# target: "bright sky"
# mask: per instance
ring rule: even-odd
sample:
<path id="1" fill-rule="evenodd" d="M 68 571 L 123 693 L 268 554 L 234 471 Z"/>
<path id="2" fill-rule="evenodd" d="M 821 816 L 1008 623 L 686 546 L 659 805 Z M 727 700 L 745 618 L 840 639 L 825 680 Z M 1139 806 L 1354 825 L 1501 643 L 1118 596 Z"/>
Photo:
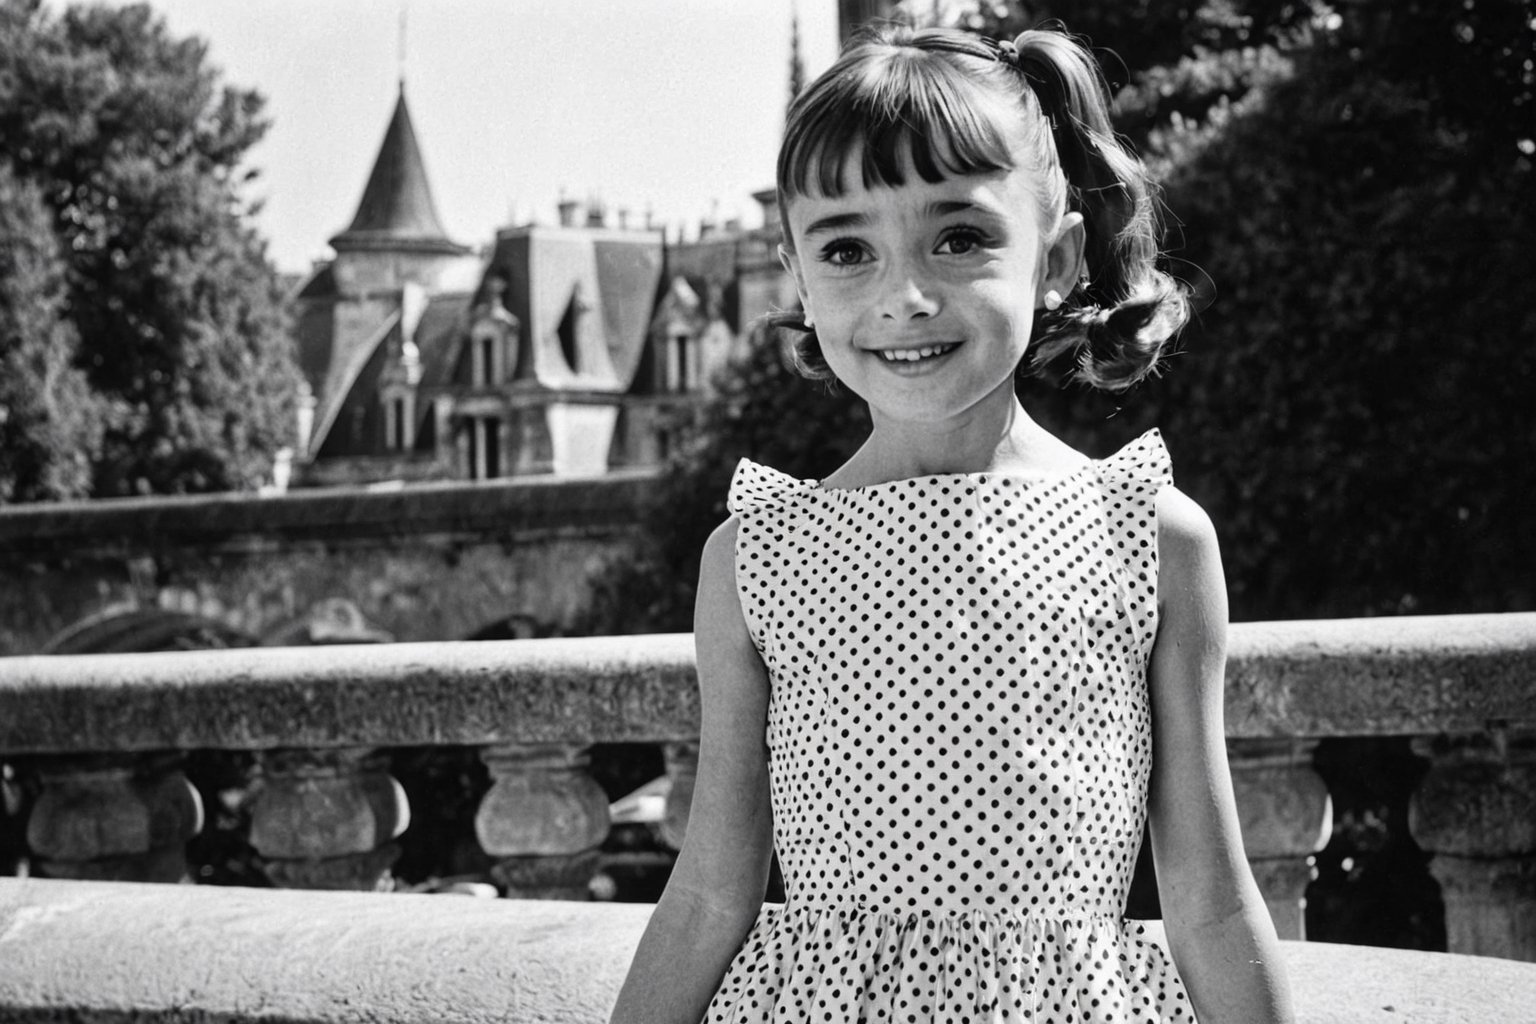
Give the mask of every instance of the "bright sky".
<path id="1" fill-rule="evenodd" d="M 440 215 L 451 238 L 476 247 L 490 243 L 512 213 L 552 223 L 562 189 L 574 199 L 601 198 L 612 212 L 627 206 L 637 222 L 650 206 L 659 222 L 694 230 L 718 203 L 719 217 L 761 222 L 750 192 L 769 186 L 787 97 L 792 0 L 151 0 L 176 35 L 202 35 L 227 83 L 263 92 L 273 127 L 248 159 L 262 173 L 249 195 L 266 198 L 260 224 L 278 268 L 297 273 L 330 253 L 325 240 L 347 227 L 355 210 L 396 100 L 401 8 L 406 8 L 406 93 Z M 799 0 L 802 54 L 809 77 L 828 67 L 837 53 L 835 0 Z"/>

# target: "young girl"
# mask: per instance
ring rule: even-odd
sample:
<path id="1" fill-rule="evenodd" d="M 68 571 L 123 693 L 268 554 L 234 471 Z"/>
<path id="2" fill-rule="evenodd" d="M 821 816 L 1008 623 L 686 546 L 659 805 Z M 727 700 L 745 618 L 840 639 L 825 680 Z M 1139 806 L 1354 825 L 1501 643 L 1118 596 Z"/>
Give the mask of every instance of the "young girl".
<path id="1" fill-rule="evenodd" d="M 1187 313 L 1180 289 L 1153 267 L 1157 241 L 1145 169 L 1111 134 L 1107 90 L 1090 55 L 1063 34 L 1031 30 L 1010 44 L 948 32 L 893 29 L 852 47 L 794 103 L 777 167 L 785 261 L 801 296 L 799 362 L 813 374 L 833 377 L 867 401 L 874 429 L 862 449 L 826 480 L 801 482 L 744 460 L 729 495 L 733 517 L 713 534 L 703 556 L 696 622 L 702 713 L 700 763 L 686 842 L 621 991 L 615 1022 L 972 1022 L 1281 1021 L 1291 1016 L 1273 930 L 1243 857 L 1224 752 L 1222 692 L 1226 603 L 1214 531 L 1199 507 L 1169 484 L 1168 454 L 1154 431 L 1102 462 L 1088 459 L 1034 424 L 1013 395 L 1021 360 L 1046 371 L 1065 360 L 1077 381 L 1121 389 L 1148 373 Z M 1132 867 L 1149 821 L 1171 956 L 1122 917 Z M 763 907 L 770 851 L 778 849 L 788 902 Z"/>

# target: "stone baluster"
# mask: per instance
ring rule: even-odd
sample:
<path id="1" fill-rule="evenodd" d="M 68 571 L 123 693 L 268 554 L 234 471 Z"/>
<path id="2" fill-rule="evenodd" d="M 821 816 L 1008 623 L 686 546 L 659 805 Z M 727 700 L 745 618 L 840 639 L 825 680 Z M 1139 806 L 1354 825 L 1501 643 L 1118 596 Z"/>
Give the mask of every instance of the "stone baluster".
<path id="1" fill-rule="evenodd" d="M 697 743 L 668 743 L 664 748 L 666 772 L 671 784 L 667 795 L 660 830 L 660 839 L 674 850 L 681 849 L 688 823 L 698 765 L 699 749 Z"/>
<path id="2" fill-rule="evenodd" d="M 1305 891 L 1313 875 L 1311 857 L 1325 846 L 1332 832 L 1332 808 L 1326 785 L 1313 769 L 1311 759 L 1317 741 L 1236 739 L 1228 742 L 1232 778 L 1246 856 L 1281 939 L 1304 939 Z"/>
<path id="3" fill-rule="evenodd" d="M 185 843 L 201 831 L 204 818 L 201 799 L 182 771 L 182 756 L 176 753 L 126 753 L 76 757 L 43 757 L 30 762 L 40 788 L 26 825 L 26 841 L 36 873 L 54 878 L 180 883 L 187 878 Z"/>
<path id="4" fill-rule="evenodd" d="M 12 764 L 0 761 L 0 877 L 14 875 L 26 852 L 22 817 L 23 797 L 15 769 Z"/>
<path id="5" fill-rule="evenodd" d="M 250 842 L 262 859 L 262 868 L 275 885 L 286 888 L 312 889 L 388 890 L 392 884 L 391 868 L 401 851 L 393 841 L 409 826 L 410 810 L 403 788 L 388 772 L 387 757 L 369 748 L 285 749 L 257 753 L 258 779 L 251 805 Z"/>
<path id="6" fill-rule="evenodd" d="M 535 745 L 507 744 L 487 748 L 480 754 L 494 782 L 476 811 L 475 830 L 483 850 L 498 861 L 491 873 L 512 898 L 588 900 L 589 886 L 599 867 L 599 848 L 609 830 L 608 800 L 602 789 L 588 773 L 588 748 L 574 745 Z"/>
<path id="7" fill-rule="evenodd" d="M 1536 961 L 1536 731 L 1495 729 L 1484 735 L 1415 739 L 1414 751 L 1430 760 L 1429 770 L 1409 805 L 1409 829 L 1419 846 L 1433 856 L 1428 867 L 1442 891 L 1449 952 Z"/>

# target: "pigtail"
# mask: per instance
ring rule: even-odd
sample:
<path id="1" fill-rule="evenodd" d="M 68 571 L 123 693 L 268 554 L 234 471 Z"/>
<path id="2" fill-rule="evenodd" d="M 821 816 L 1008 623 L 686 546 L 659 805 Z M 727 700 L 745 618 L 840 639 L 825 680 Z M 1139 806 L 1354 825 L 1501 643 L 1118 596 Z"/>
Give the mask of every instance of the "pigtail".
<path id="1" fill-rule="evenodd" d="M 1012 47 L 1017 66 L 1028 81 L 1050 128 L 1067 186 L 1067 209 L 1082 212 L 1086 226 L 1085 276 L 1060 310 L 1042 314 L 1030 364 L 1035 373 L 1055 381 L 1076 380 L 1104 390 L 1123 391 L 1153 372 L 1166 345 L 1189 317 L 1185 289 L 1156 266 L 1161 232 L 1155 205 L 1156 187 L 1141 160 L 1116 138 L 1109 116 L 1109 87 L 1092 56 L 1063 32 L 1032 30 L 1018 36 Z"/>
<path id="2" fill-rule="evenodd" d="M 799 309 L 770 311 L 761 318 L 771 337 L 775 336 L 780 340 L 783 354 L 794 371 L 803 377 L 813 380 L 832 380 L 835 376 L 826 362 L 814 328 L 805 324 L 803 311 Z"/>

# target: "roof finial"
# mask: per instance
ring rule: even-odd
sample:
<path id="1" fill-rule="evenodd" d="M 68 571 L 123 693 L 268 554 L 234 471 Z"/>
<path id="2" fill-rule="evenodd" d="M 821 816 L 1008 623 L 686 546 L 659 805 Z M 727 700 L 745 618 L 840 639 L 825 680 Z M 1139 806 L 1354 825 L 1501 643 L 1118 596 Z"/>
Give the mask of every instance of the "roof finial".
<path id="1" fill-rule="evenodd" d="M 404 91 L 406 75 L 406 57 L 407 19 L 408 7 L 407 0 L 401 0 L 399 11 L 397 65 L 400 90 Z"/>
<path id="2" fill-rule="evenodd" d="M 797 3 L 792 3 L 791 14 L 791 42 L 789 92 L 789 104 L 792 104 L 804 87 L 805 81 L 805 71 L 800 48 L 800 29 Z"/>

